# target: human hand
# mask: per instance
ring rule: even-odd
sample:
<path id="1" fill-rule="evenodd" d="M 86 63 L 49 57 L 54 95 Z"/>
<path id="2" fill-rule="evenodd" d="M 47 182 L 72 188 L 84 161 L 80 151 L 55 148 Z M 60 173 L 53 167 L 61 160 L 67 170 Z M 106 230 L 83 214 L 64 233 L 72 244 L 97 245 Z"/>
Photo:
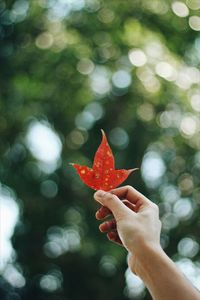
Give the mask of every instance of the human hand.
<path id="1" fill-rule="evenodd" d="M 132 187 L 130 186 L 125 186 L 112 190 L 111 192 L 97 191 L 94 195 L 95 200 L 99 202 L 102 206 L 96 213 L 96 217 L 98 220 L 102 220 L 110 215 L 112 218 L 103 222 L 100 226 L 100 231 L 107 234 L 109 240 L 121 244 L 135 257 L 150 247 L 160 248 L 160 239 L 161 223 L 159 219 L 159 211 L 157 205 L 152 202 Z"/>

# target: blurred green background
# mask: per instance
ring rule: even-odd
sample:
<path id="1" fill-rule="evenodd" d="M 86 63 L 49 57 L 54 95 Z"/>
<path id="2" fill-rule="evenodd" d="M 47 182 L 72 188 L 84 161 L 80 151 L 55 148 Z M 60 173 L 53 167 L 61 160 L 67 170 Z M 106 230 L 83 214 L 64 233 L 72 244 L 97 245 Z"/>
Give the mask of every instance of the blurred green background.
<path id="1" fill-rule="evenodd" d="M 160 206 L 160 214 L 163 225 L 161 240 L 164 249 L 190 279 L 196 287 L 200 289 L 200 216 L 200 41 L 200 1 L 122 0 L 9 0 L 0 2 L 0 155 L 0 220 L 1 224 L 0 293 L 1 300 L 91 300 L 106 300 L 151 299 L 140 280 L 127 269 L 126 250 L 109 242 L 98 230 L 99 223 L 95 219 L 95 212 L 98 206 L 93 199 L 93 191 L 83 184 L 69 163 L 74 162 L 91 166 L 95 152 L 101 141 L 101 127 L 105 131 L 114 154 L 117 168 L 140 168 L 125 181 L 142 192 Z"/>

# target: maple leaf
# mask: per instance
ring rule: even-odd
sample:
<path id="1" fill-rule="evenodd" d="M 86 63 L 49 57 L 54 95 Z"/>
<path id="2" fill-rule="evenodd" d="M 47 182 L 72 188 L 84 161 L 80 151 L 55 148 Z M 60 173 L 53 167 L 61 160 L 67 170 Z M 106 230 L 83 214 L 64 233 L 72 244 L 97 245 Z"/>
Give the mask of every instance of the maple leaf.
<path id="1" fill-rule="evenodd" d="M 132 169 L 126 170 L 124 169 L 116 170 L 115 167 L 114 157 L 111 149 L 109 145 L 105 134 L 102 129 L 102 141 L 95 154 L 94 160 L 92 169 L 83 165 L 79 165 L 73 162 L 72 165 L 76 170 L 80 177 L 83 182 L 90 187 L 95 190 L 100 190 L 108 191 L 116 187 L 126 180 L 130 173 L 138 169 Z"/>

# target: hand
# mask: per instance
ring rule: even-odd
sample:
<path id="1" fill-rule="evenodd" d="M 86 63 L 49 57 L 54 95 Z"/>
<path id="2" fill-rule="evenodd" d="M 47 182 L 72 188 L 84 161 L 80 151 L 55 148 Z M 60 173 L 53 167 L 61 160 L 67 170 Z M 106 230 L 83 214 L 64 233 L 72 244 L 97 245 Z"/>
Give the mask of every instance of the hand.
<path id="1" fill-rule="evenodd" d="M 128 250 L 131 255 L 129 261 L 131 265 L 135 263 L 134 259 L 150 247 L 156 248 L 160 248 L 160 239 L 161 223 L 159 219 L 159 211 L 157 205 L 152 202 L 132 187 L 130 186 L 123 187 L 117 188 L 110 192 L 98 191 L 94 194 L 94 198 L 103 206 L 97 211 L 96 216 L 97 219 L 101 220 L 110 215 L 114 218 L 103 222 L 100 226 L 100 232 L 107 232 L 109 240 L 123 245 Z"/>

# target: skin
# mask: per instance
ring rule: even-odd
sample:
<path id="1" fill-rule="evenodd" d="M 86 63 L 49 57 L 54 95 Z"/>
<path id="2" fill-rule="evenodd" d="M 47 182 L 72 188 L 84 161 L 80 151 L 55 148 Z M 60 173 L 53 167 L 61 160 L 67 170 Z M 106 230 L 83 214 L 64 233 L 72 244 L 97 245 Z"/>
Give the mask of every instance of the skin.
<path id="1" fill-rule="evenodd" d="M 94 195 L 95 200 L 103 206 L 96 212 L 96 219 L 102 221 L 99 228 L 102 233 L 106 233 L 109 240 L 113 242 L 121 245 L 126 248 L 129 254 L 128 264 L 133 273 L 139 276 L 143 281 L 150 292 L 154 300 L 200 300 L 200 294 L 183 275 L 172 261 L 165 253 L 161 247 L 160 242 L 161 223 L 159 219 L 159 211 L 158 206 L 145 197 L 131 186 L 124 186 L 113 190 L 109 192 L 97 191 Z"/>

